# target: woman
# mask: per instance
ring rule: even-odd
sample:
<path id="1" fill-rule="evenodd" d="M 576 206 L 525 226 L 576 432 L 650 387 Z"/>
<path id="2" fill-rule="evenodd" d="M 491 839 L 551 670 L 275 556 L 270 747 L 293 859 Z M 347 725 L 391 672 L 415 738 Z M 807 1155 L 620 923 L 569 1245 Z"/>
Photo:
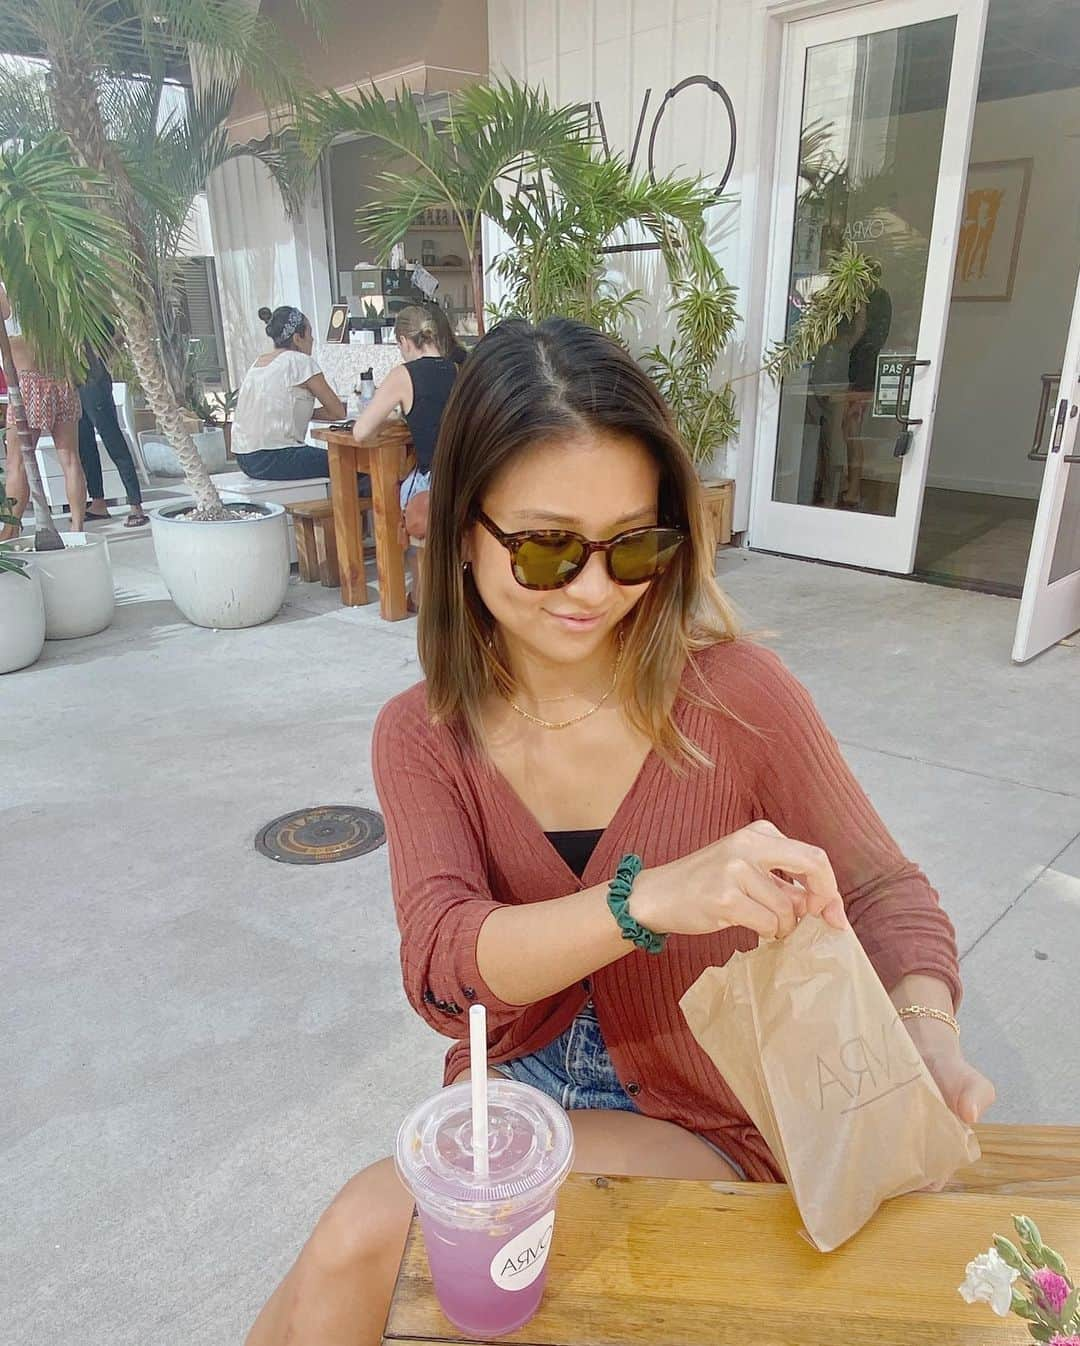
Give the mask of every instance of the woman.
<path id="1" fill-rule="evenodd" d="M 64 478 L 65 490 L 69 504 L 72 531 L 81 532 L 84 525 L 87 486 L 79 456 L 77 426 L 82 413 L 78 395 L 71 383 L 42 370 L 40 359 L 14 319 L 6 291 L 0 284 L 0 312 L 7 324 L 31 444 L 35 450 L 42 433 L 51 434 Z M 5 475 L 7 492 L 14 501 L 11 514 L 20 520 L 31 496 L 18 436 L 11 425 L 7 435 Z M 0 530 L 0 541 L 19 535 L 19 525 L 9 525 Z"/>
<path id="2" fill-rule="evenodd" d="M 484 338 L 469 357 L 443 419 L 418 641 L 427 681 L 386 705 L 376 727 L 372 759 L 387 826 L 406 995 L 428 1023 L 453 1039 L 444 1080 L 466 1079 L 468 1004 L 486 1004 L 493 1070 L 540 1087 L 573 1111 L 577 1166 L 586 1171 L 679 1178 L 776 1180 L 780 1173 L 761 1136 L 687 1029 L 677 1001 L 701 972 L 768 937 L 785 936 L 806 913 L 853 926 L 897 1005 L 953 1010 L 961 994 L 953 930 L 925 876 L 903 857 L 851 774 L 806 693 L 774 655 L 736 634 L 730 609 L 714 582 L 699 485 L 666 406 L 638 365 L 611 340 L 577 323 L 551 319 L 536 327 L 508 321 Z M 253 1328 L 247 1346 L 378 1342 L 412 1205 L 387 1160 L 354 1177 L 334 1201 Z M 993 1086 L 965 1062 L 952 1026 L 921 1016 L 908 1026 L 951 1107 L 970 1123 L 993 1101 Z M 624 854 L 644 860 L 627 904 L 632 941 L 608 905 L 609 885 Z"/>
<path id="3" fill-rule="evenodd" d="M 354 437 L 361 442 L 372 434 L 385 419 L 399 411 L 404 415 L 411 433 L 416 465 L 400 486 L 400 503 L 404 518 L 403 542 L 411 538 L 421 542 L 426 536 L 429 493 L 435 449 L 442 415 L 459 369 L 453 352 L 460 349 L 444 314 L 433 306 L 410 305 L 402 309 L 395 319 L 395 334 L 403 361 L 387 374 L 353 425 Z M 419 567 L 415 548 L 409 547 L 406 557 L 412 583 L 411 608 L 415 612 L 419 583 Z"/>
<path id="4" fill-rule="evenodd" d="M 233 421 L 232 444 L 235 457 L 244 473 L 255 479 L 288 480 L 329 476 L 328 450 L 305 443 L 310 420 L 338 421 L 346 417 L 346 407 L 330 387 L 312 353 L 314 338 L 311 323 L 298 308 L 281 306 L 272 311 L 262 307 L 258 314 L 275 349 L 259 357 L 243 377 Z"/>

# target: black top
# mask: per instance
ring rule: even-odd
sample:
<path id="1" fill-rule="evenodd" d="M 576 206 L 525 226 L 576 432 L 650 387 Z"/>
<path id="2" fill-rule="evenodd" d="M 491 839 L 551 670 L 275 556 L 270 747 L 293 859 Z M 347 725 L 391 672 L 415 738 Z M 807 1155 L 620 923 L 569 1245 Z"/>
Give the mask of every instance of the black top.
<path id="1" fill-rule="evenodd" d="M 566 864 L 580 879 L 603 833 L 603 829 L 548 831 L 545 835 Z"/>
<path id="2" fill-rule="evenodd" d="M 413 405 L 406 418 L 412 437 L 417 469 L 425 474 L 431 471 L 441 417 L 456 377 L 457 367 L 453 361 L 441 356 L 429 356 L 406 362 L 404 367 L 408 371 L 413 387 Z"/>

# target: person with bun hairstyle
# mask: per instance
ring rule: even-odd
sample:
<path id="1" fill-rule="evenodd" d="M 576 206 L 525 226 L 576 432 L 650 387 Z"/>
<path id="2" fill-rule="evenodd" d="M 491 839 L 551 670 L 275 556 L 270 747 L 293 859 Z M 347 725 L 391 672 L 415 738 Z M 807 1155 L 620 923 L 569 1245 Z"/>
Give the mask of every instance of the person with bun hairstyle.
<path id="1" fill-rule="evenodd" d="M 401 484 L 400 501 L 403 514 L 403 541 L 425 539 L 433 463 L 442 415 L 455 381 L 459 362 L 454 352 L 464 354 L 443 311 L 434 305 L 410 305 L 400 310 L 395 319 L 395 335 L 404 362 L 389 372 L 355 422 L 352 434 L 360 442 L 372 434 L 385 419 L 400 411 L 411 431 L 416 466 Z M 406 553 L 411 582 L 410 609 L 416 612 L 419 587 L 418 558 L 414 547 Z"/>
<path id="2" fill-rule="evenodd" d="M 299 309 L 284 304 L 275 309 L 261 308 L 258 314 L 275 349 L 258 357 L 243 377 L 233 421 L 232 444 L 236 460 L 247 476 L 257 479 L 288 480 L 329 476 L 328 450 L 305 443 L 308 424 L 312 419 L 334 421 L 345 419 L 347 408 L 328 383 L 312 351 L 315 339 L 310 321 Z M 368 493 L 366 476 L 360 475 L 359 488 L 362 495 Z"/>

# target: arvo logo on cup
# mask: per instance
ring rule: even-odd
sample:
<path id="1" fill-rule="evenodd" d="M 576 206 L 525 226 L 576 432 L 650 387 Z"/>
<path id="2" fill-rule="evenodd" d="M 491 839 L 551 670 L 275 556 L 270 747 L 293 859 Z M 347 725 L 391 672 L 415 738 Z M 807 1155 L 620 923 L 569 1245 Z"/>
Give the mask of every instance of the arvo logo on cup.
<path id="1" fill-rule="evenodd" d="M 502 1247 L 492 1260 L 490 1271 L 493 1282 L 501 1289 L 512 1291 L 524 1289 L 534 1283 L 541 1273 L 546 1263 L 551 1243 L 555 1221 L 555 1212 L 552 1210 Z"/>

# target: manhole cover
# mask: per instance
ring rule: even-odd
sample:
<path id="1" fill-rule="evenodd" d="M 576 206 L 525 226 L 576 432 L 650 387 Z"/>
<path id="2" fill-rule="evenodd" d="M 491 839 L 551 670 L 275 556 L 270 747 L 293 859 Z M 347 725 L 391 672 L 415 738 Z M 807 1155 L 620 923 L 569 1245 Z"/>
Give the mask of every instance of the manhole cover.
<path id="1" fill-rule="evenodd" d="M 353 806 L 317 806 L 287 814 L 275 819 L 263 827 L 255 838 L 256 850 L 276 861 L 295 864 L 319 864 L 345 860 L 374 850 L 385 841 L 385 830 L 382 816 L 375 811 Z"/>

